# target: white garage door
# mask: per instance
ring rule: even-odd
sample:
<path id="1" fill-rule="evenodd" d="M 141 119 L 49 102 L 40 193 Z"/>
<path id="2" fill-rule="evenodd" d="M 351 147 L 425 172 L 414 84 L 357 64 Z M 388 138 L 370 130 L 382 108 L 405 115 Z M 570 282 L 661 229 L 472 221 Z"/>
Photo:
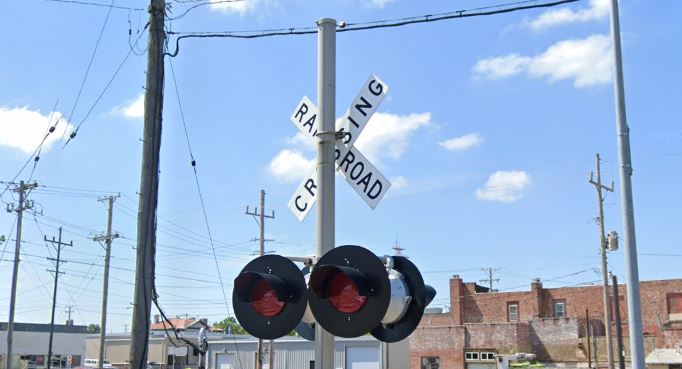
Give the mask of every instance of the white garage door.
<path id="1" fill-rule="evenodd" d="M 467 369 L 495 369 L 496 366 L 495 363 L 467 363 Z"/>
<path id="2" fill-rule="evenodd" d="M 345 369 L 380 369 L 379 358 L 379 351 L 377 347 L 346 347 L 346 365 Z"/>
<path id="3" fill-rule="evenodd" d="M 221 353 L 223 354 L 218 354 L 217 353 L 215 363 L 216 361 L 215 369 L 233 369 L 234 354 L 229 354 Z"/>

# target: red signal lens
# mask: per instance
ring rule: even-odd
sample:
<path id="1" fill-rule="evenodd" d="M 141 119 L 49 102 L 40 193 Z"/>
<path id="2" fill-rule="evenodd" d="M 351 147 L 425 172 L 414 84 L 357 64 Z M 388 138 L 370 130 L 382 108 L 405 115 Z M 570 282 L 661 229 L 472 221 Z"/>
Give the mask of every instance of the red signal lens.
<path id="1" fill-rule="evenodd" d="M 251 305 L 258 314 L 265 317 L 272 317 L 277 315 L 285 308 L 285 302 L 279 301 L 274 290 L 272 288 L 264 279 L 259 279 L 251 289 Z"/>
<path id="2" fill-rule="evenodd" d="M 351 278 L 350 278 L 344 273 L 338 272 L 331 277 L 328 286 L 328 296 L 330 302 L 335 309 L 343 313 L 354 313 L 363 308 L 368 298 L 359 294 L 358 288 Z"/>

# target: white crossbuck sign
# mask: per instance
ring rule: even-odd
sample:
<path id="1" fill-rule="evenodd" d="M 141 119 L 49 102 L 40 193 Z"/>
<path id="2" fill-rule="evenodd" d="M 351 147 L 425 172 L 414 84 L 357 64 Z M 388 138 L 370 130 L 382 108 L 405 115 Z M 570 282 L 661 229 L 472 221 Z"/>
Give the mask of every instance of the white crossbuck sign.
<path id="1" fill-rule="evenodd" d="M 376 110 L 388 91 L 388 86 L 377 77 L 372 74 L 367 80 L 342 119 L 338 120 L 336 124 L 336 130 L 347 133 L 343 139 L 337 140 L 335 154 L 337 169 L 356 192 L 371 208 L 375 208 L 391 186 L 390 182 L 376 169 L 373 164 L 353 146 L 354 143 Z M 315 167 L 303 180 L 288 203 L 288 207 L 301 222 L 305 218 L 317 199 L 317 171 Z M 316 107 L 308 98 L 304 96 L 289 119 L 296 125 L 298 129 L 311 139 L 315 141 L 318 130 L 317 116 L 318 112 Z"/>

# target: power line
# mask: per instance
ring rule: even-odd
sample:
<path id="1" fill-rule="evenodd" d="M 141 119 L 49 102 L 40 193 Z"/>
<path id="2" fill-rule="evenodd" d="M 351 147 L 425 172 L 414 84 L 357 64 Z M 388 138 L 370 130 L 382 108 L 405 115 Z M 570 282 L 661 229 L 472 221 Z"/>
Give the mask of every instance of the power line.
<path id="1" fill-rule="evenodd" d="M 112 7 L 115 1 L 116 0 L 112 0 L 103 23 L 98 37 L 95 46 L 93 50 L 87 67 L 80 86 L 75 100 L 68 118 L 68 121 L 71 122 L 72 118 L 86 82 L 88 76 L 92 65 L 103 35 L 106 26 L 111 13 Z M 66 133 L 65 129 L 62 135 L 62 140 Z"/>
<path id="2" fill-rule="evenodd" d="M 180 15 L 173 17 L 167 18 L 172 21 L 183 18 L 184 17 L 191 11 L 201 6 L 218 4 L 223 3 L 229 3 L 242 2 L 246 0 L 226 0 L 208 1 L 200 0 L 198 1 L 194 1 L 197 3 L 185 9 L 185 12 Z M 179 2 L 182 3 L 184 2 Z"/>
<path id="3" fill-rule="evenodd" d="M 114 73 L 100 93 L 84 117 L 70 134 L 69 138 L 63 146 L 62 149 L 66 147 L 71 140 L 75 138 L 80 128 L 87 120 L 92 112 L 106 92 L 111 85 L 126 62 L 133 50 L 134 49 L 130 48 L 121 62 L 116 69 Z M 137 43 L 144 33 L 140 33 L 140 36 L 136 39 L 136 43 Z"/>
<path id="4" fill-rule="evenodd" d="M 532 9 L 552 7 L 582 0 L 562 0 L 540 3 L 533 0 L 521 1 L 457 11 L 404 18 L 383 20 L 367 22 L 351 23 L 337 25 L 337 32 L 346 32 L 385 28 L 390 28 L 422 23 L 427 23 L 462 18 L 493 15 Z M 252 39 L 277 36 L 287 36 L 317 34 L 317 27 L 294 27 L 269 30 L 239 31 L 209 32 L 169 32 L 170 35 L 179 35 L 176 39 L 175 52 L 165 54 L 173 57 L 177 56 L 179 52 L 179 43 L 181 39 L 192 38 L 221 38 Z"/>
<path id="5" fill-rule="evenodd" d="M 218 261 L 215 247 L 208 218 L 196 167 L 196 160 L 195 160 L 192 152 L 186 123 L 183 111 L 178 87 L 171 59 L 169 59 L 171 67 L 171 72 L 173 79 L 178 104 L 180 112 L 189 153 L 190 154 L 191 164 L 201 207 L 213 258 L 218 276 L 218 279 L 221 287 L 221 291 L 227 314 L 232 315 L 228 302 L 224 284 L 222 279 L 222 275 Z M 238 348 L 236 344 L 236 340 L 233 335 L 234 342 L 237 349 L 237 356 L 240 368 L 242 366 Z M 160 313 L 163 313 L 157 303 L 155 294 L 153 299 Z"/>
<path id="6" fill-rule="evenodd" d="M 127 10 L 132 11 L 142 11 L 146 10 L 142 8 L 134 8 L 130 7 L 120 6 L 113 5 L 113 1 L 109 5 L 101 3 L 91 2 L 72 0 L 43 0 L 45 1 L 71 4 L 91 6 L 104 7 L 111 9 Z"/>

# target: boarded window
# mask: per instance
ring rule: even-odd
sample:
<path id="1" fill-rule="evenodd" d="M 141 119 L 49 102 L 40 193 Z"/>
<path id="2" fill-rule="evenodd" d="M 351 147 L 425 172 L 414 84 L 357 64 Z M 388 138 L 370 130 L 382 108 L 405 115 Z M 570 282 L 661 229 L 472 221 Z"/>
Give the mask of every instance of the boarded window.
<path id="1" fill-rule="evenodd" d="M 439 357 L 422 357 L 421 360 L 421 369 L 440 369 L 440 361 Z"/>
<path id="2" fill-rule="evenodd" d="M 682 320 L 682 293 L 669 293 L 666 295 L 667 301 L 667 308 L 669 316 L 669 319 L 674 320 Z"/>

